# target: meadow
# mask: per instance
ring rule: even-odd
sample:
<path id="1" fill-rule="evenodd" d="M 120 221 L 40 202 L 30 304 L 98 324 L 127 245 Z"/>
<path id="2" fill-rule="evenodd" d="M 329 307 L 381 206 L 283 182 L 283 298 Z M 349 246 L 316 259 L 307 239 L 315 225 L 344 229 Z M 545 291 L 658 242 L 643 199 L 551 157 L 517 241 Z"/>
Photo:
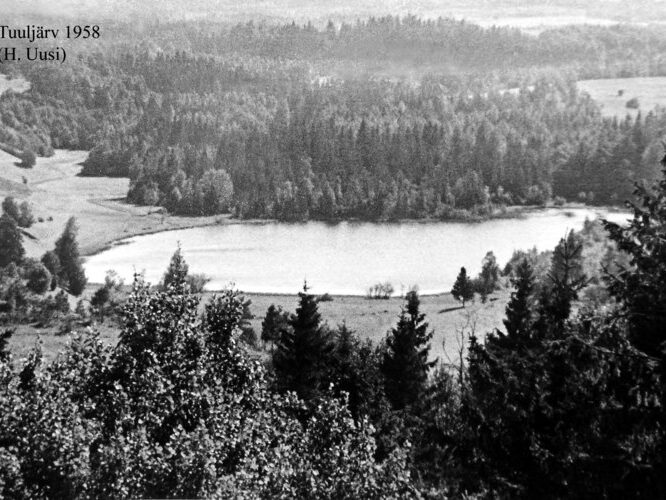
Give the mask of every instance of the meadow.
<path id="1" fill-rule="evenodd" d="M 578 81 L 578 88 L 587 93 L 600 105 L 602 114 L 607 117 L 616 117 L 623 120 L 628 114 L 634 119 L 639 111 L 644 115 L 658 106 L 666 106 L 666 77 L 636 77 L 632 78 L 598 79 Z M 635 109 L 627 108 L 626 103 L 635 97 L 638 101 L 639 107 Z"/>

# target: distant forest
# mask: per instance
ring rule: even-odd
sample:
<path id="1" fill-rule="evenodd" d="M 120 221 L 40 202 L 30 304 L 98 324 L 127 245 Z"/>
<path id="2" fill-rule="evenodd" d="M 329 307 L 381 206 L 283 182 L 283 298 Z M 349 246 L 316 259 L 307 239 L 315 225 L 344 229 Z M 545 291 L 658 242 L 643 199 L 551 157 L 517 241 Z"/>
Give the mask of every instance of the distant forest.
<path id="1" fill-rule="evenodd" d="M 666 75 L 666 37 L 657 28 L 613 27 L 571 27 L 546 31 L 537 37 L 506 28 L 483 29 L 467 22 L 389 17 L 329 26 L 244 24 L 232 26 L 201 22 L 157 24 L 141 28 L 120 24 L 109 27 L 99 43 L 80 50 L 63 66 L 19 62 L 9 67 L 10 75 L 23 75 L 33 86 L 26 94 L 7 92 L 0 97 L 0 143 L 11 148 L 48 156 L 55 148 L 90 149 L 82 174 L 130 177 L 129 202 L 164 206 L 169 212 L 186 215 L 208 215 L 232 211 L 236 216 L 293 220 L 355 218 L 378 220 L 409 218 L 454 218 L 488 214 L 495 208 L 513 204 L 544 204 L 552 200 L 575 200 L 595 204 L 619 203 L 630 196 L 631 180 L 655 179 L 666 117 L 660 112 L 620 121 L 602 118 L 597 104 L 576 90 L 575 81 L 582 78 Z"/>

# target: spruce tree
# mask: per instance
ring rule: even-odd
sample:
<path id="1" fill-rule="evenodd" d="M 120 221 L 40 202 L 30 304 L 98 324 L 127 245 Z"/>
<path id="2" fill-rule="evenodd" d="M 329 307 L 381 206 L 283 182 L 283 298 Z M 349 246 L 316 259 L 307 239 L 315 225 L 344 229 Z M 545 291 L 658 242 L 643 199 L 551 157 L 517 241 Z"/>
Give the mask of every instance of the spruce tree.
<path id="1" fill-rule="evenodd" d="M 531 265 L 527 259 L 523 259 L 515 268 L 515 277 L 511 277 L 511 282 L 515 290 L 512 293 L 506 308 L 506 318 L 503 322 L 509 338 L 516 339 L 529 335 L 529 331 L 531 324 L 533 303 L 532 299 L 535 283 L 535 279 Z"/>
<path id="2" fill-rule="evenodd" d="M 329 337 L 328 329 L 321 325 L 321 319 L 315 295 L 307 293 L 307 284 L 299 295 L 300 302 L 295 314 L 289 320 L 290 329 L 283 329 L 276 349 L 273 355 L 273 363 L 277 377 L 277 384 L 281 391 L 295 391 L 303 400 L 310 400 L 318 395 L 330 378 L 328 366 L 333 346 Z"/>
<path id="3" fill-rule="evenodd" d="M 472 281 L 468 276 L 465 267 L 461 267 L 461 269 L 452 288 L 451 293 L 455 299 L 462 302 L 463 307 L 465 307 L 465 302 L 472 299 L 474 295 L 474 289 Z"/>
<path id="4" fill-rule="evenodd" d="M 172 287 L 181 292 L 184 290 L 189 269 L 189 267 L 182 254 L 180 243 L 179 242 L 177 249 L 172 256 L 168 267 L 162 279 L 162 285 L 165 290 Z"/>
<path id="5" fill-rule="evenodd" d="M 7 214 L 3 214 L 0 218 L 0 268 L 4 267 L 11 263 L 20 263 L 25 253 L 22 243 L 22 235 L 14 219 Z"/>
<path id="6" fill-rule="evenodd" d="M 80 295 L 83 291 L 87 281 L 80 256 L 76 237 L 78 229 L 76 225 L 76 219 L 72 216 L 68 221 L 62 234 L 56 242 L 55 248 L 55 252 L 60 262 L 60 273 L 59 277 L 62 283 L 66 283 L 70 293 L 76 296 Z"/>
<path id="7" fill-rule="evenodd" d="M 572 230 L 566 237 L 561 239 L 554 251 L 548 276 L 549 284 L 543 288 L 540 294 L 538 311 L 539 317 L 536 326 L 537 331 L 543 336 L 559 335 L 563 328 L 564 323 L 569 317 L 571 313 L 573 302 L 578 299 L 578 294 L 588 281 L 582 270 L 582 243 Z"/>
<path id="8" fill-rule="evenodd" d="M 412 406 L 421 398 L 426 388 L 427 378 L 429 369 L 434 365 L 436 361 L 428 361 L 428 357 L 433 331 L 428 332 L 428 323 L 424 321 L 426 315 L 419 312 L 420 300 L 417 292 L 411 290 L 406 297 L 406 304 L 402 310 L 397 324 L 387 337 L 381 368 L 385 381 L 386 394 L 394 409 L 399 410 Z"/>

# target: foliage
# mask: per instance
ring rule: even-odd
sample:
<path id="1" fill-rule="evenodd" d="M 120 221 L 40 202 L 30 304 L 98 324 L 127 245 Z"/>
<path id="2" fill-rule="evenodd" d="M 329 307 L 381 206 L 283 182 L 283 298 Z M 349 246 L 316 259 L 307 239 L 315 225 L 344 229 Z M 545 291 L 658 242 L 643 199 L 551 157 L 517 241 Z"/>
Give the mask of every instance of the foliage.
<path id="1" fill-rule="evenodd" d="M 328 366 L 333 345 L 328 328 L 320 323 L 321 319 L 315 296 L 307 292 L 307 284 L 299 294 L 299 305 L 295 314 L 291 316 L 288 323 L 291 328 L 280 330 L 280 337 L 277 347 L 272 356 L 273 366 L 275 370 L 278 388 L 282 391 L 294 391 L 298 396 L 307 401 L 311 400 L 319 396 L 327 389 L 329 380 Z"/>
<path id="2" fill-rule="evenodd" d="M 26 287 L 35 294 L 45 294 L 50 288 L 52 280 L 52 276 L 48 269 L 41 263 L 36 261 L 29 264 L 25 272 L 27 279 Z"/>
<path id="3" fill-rule="evenodd" d="M 41 261 L 51 274 L 52 280 L 49 288 L 53 291 L 57 287 L 57 279 L 61 272 L 61 267 L 59 258 L 57 254 L 53 251 L 48 251 L 42 256 Z"/>
<path id="4" fill-rule="evenodd" d="M 268 308 L 265 316 L 262 322 L 262 328 L 261 339 L 264 343 L 271 342 L 273 347 L 280 340 L 282 331 L 290 328 L 289 323 L 289 313 L 282 310 L 282 307 L 271 304 Z"/>
<path id="5" fill-rule="evenodd" d="M 21 162 L 21 167 L 26 168 L 33 168 L 36 163 L 36 155 L 33 151 L 27 150 L 22 152 L 20 156 Z"/>
<path id="6" fill-rule="evenodd" d="M 54 252 L 57 257 L 60 264 L 59 283 L 62 287 L 67 288 L 72 295 L 77 296 L 82 293 L 87 282 L 79 252 L 78 244 L 76 238 L 78 229 L 76 225 L 76 219 L 72 216 L 67 222 L 63 232 L 56 242 Z"/>
<path id="7" fill-rule="evenodd" d="M 96 335 L 77 336 L 52 364 L 45 366 L 36 350 L 17 373 L 0 362 L 0 459 L 2 495 L 14 498 L 55 497 L 183 497 L 300 498 L 316 496 L 320 498 L 416 497 L 405 464 L 405 454 L 399 450 L 381 464 L 375 461 L 373 432 L 366 421 L 354 421 L 342 401 L 325 399 L 302 421 L 295 417 L 302 404 L 292 396 L 278 396 L 269 392 L 260 363 L 250 360 L 236 342 L 243 304 L 232 291 L 212 301 L 203 324 L 197 314 L 198 298 L 170 287 L 165 291 L 152 291 L 139 278 L 123 311 L 123 328 L 117 347 L 105 347 Z"/>
<path id="8" fill-rule="evenodd" d="M 2 203 L 3 213 L 13 218 L 19 227 L 29 228 L 34 222 L 34 218 L 30 206 L 26 200 L 19 204 L 11 196 L 7 196 Z"/>
<path id="9" fill-rule="evenodd" d="M 386 300 L 390 298 L 394 292 L 394 288 L 392 284 L 388 282 L 383 283 L 378 283 L 369 288 L 366 294 L 367 298 L 374 299 L 382 299 Z"/>
<path id="10" fill-rule="evenodd" d="M 499 287 L 498 285 L 500 272 L 499 264 L 498 266 L 494 253 L 491 251 L 484 256 L 482 263 L 482 268 L 478 277 L 473 282 L 474 291 L 480 295 L 483 302 L 485 303 L 488 296 L 494 292 Z"/>
<path id="11" fill-rule="evenodd" d="M 90 305 L 92 306 L 94 314 L 103 322 L 105 317 L 119 311 L 122 297 L 121 291 L 123 286 L 123 281 L 116 272 L 111 270 L 106 273 L 104 284 L 96 290 L 90 300 Z"/>
<path id="12" fill-rule="evenodd" d="M 22 235 L 14 219 L 5 213 L 0 218 L 0 268 L 4 267 L 12 263 L 20 263 L 23 258 L 25 251 L 22 242 Z"/>
<path id="13" fill-rule="evenodd" d="M 174 287 L 178 290 L 182 290 L 187 283 L 187 279 L 189 267 L 182 255 L 183 254 L 179 243 L 177 249 L 172 256 L 168 267 L 163 277 L 161 285 L 163 289 L 167 290 L 170 287 Z"/>
<path id="14" fill-rule="evenodd" d="M 472 280 L 468 276 L 465 267 L 461 267 L 460 271 L 452 288 L 451 293 L 454 298 L 462 302 L 463 307 L 465 306 L 465 302 L 473 299 L 474 295 L 474 286 Z"/>
<path id="15" fill-rule="evenodd" d="M 435 362 L 427 360 L 433 331 L 427 332 L 428 324 L 424 321 L 425 315 L 419 312 L 420 300 L 417 292 L 411 291 L 406 295 L 405 303 L 396 326 L 387 337 L 381 367 L 385 382 L 385 389 L 388 399 L 394 409 L 399 410 L 412 406 L 421 398 L 425 390 L 429 370 L 434 366 Z"/>
<path id="16" fill-rule="evenodd" d="M 639 101 L 637 97 L 634 97 L 627 101 L 625 107 L 629 109 L 639 109 L 640 105 Z"/>

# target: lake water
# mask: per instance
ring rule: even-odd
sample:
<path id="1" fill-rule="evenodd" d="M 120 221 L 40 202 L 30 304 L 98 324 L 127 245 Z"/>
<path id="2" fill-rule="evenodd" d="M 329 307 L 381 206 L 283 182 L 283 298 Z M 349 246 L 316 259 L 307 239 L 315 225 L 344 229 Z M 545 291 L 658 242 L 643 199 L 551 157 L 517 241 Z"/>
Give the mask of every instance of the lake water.
<path id="1" fill-rule="evenodd" d="M 367 288 L 378 282 L 391 282 L 397 293 L 417 284 L 422 294 L 449 291 L 462 265 L 474 276 L 480 271 L 482 257 L 492 249 L 502 267 L 515 250 L 535 247 L 540 250 L 552 249 L 568 230 L 581 228 L 586 217 L 592 219 L 600 215 L 615 221 L 625 221 L 628 215 L 585 208 L 534 210 L 520 219 L 499 219 L 478 223 L 436 222 L 375 223 L 365 222 L 344 222 L 333 224 L 318 222 L 299 223 L 229 224 L 165 232 L 131 238 L 99 254 L 88 258 L 85 265 L 88 277 L 93 282 L 102 282 L 106 271 L 113 269 L 130 282 L 135 269 L 143 272 L 150 283 L 158 283 L 179 241 L 191 272 L 204 273 L 211 279 L 207 289 L 220 289 L 231 283 L 245 292 L 285 293 L 292 294 L 298 292 L 306 278 L 314 293 L 364 295 Z"/>

